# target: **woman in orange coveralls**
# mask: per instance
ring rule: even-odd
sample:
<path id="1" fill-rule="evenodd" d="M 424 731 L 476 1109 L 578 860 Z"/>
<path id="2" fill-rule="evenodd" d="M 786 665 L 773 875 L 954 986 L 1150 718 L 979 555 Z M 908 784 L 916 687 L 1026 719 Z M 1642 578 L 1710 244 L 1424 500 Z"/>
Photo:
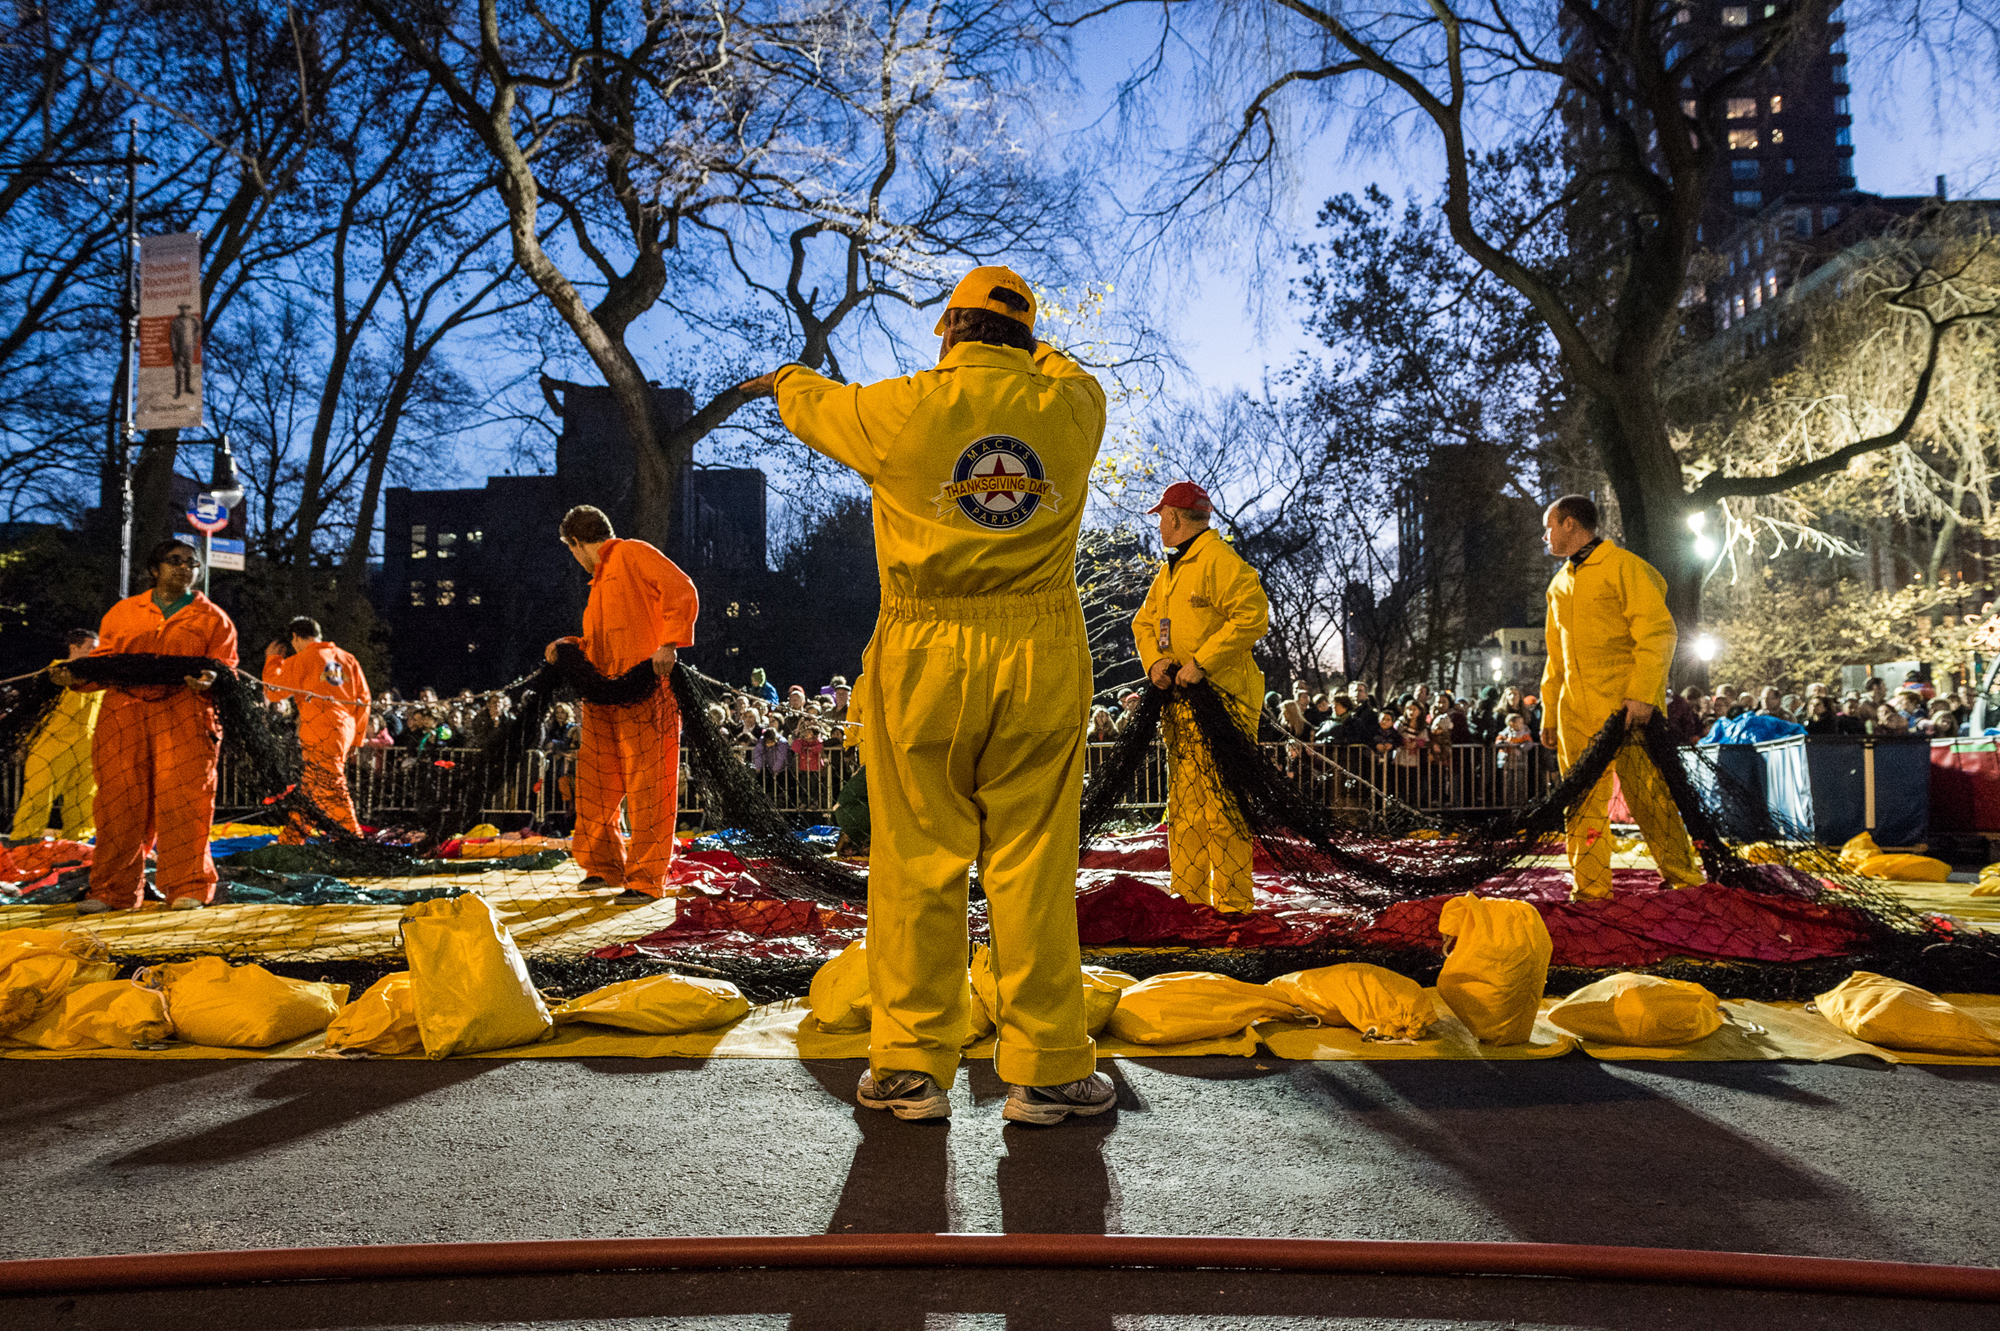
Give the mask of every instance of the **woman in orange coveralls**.
<path id="1" fill-rule="evenodd" d="M 197 909 L 212 900 L 217 874 L 208 848 L 217 786 L 219 727 L 207 692 L 216 679 L 213 671 L 204 671 L 175 685 L 110 686 L 93 741 L 93 762 L 98 779 L 97 832 L 88 897 L 79 907 L 80 914 L 135 908 L 143 901 L 143 864 L 149 847 L 156 849 L 155 884 L 172 909 Z M 220 608 L 192 588 L 201 562 L 189 544 L 169 539 L 152 548 L 145 563 L 154 580 L 153 589 L 118 601 L 103 618 L 96 656 L 130 653 L 209 657 L 232 669 L 238 661 L 236 628 Z M 81 690 L 104 687 L 78 680 Z"/>
<path id="2" fill-rule="evenodd" d="M 664 897 L 673 856 L 678 797 L 680 717 L 672 691 L 663 683 L 645 702 L 620 707 L 584 703 L 574 783 L 576 816 L 571 852 L 586 874 L 583 886 L 622 885 L 618 903 L 641 904 Z M 599 673 L 612 678 L 649 660 L 663 678 L 677 661 L 677 648 L 692 646 L 699 599 L 692 581 L 667 557 L 645 541 L 615 538 L 609 519 L 595 507 L 579 506 L 565 514 L 558 533 L 591 578 L 581 637 L 550 643 L 545 656 L 553 664 L 559 642 L 576 642 Z M 631 833 L 629 843 L 617 831 L 621 801 L 625 807 Z"/>
<path id="3" fill-rule="evenodd" d="M 321 625 L 311 617 L 298 617 L 288 627 L 292 654 L 287 658 L 282 644 L 273 641 L 266 649 L 263 674 L 267 695 L 275 699 L 296 698 L 304 780 L 308 793 L 325 813 L 357 836 L 360 831 L 346 780 L 347 755 L 358 746 L 370 704 L 370 694 L 360 663 L 349 653 L 321 637 Z M 284 841 L 303 841 L 306 828 L 296 814 L 280 838 Z"/>

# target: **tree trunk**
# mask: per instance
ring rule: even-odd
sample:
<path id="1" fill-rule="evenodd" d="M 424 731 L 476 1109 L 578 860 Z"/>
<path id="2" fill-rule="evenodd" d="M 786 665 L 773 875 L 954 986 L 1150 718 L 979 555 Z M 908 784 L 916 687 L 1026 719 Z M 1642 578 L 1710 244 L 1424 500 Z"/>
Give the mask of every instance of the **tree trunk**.
<path id="1" fill-rule="evenodd" d="M 1592 403 L 1590 426 L 1620 509 L 1622 544 L 1652 565 L 1666 581 L 1666 603 L 1678 629 L 1678 643 L 1669 681 L 1671 685 L 1705 684 L 1706 667 L 1693 652 L 1701 620 L 1702 563 L 1695 557 L 1685 524 L 1688 496 L 1679 460 L 1672 449 L 1661 404 L 1647 370 L 1613 400 Z"/>

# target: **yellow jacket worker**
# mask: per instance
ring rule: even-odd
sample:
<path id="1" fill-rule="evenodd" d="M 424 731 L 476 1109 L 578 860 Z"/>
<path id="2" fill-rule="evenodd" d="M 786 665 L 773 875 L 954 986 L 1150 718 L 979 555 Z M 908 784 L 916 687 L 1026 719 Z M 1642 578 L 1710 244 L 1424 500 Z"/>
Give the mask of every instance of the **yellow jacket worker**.
<path id="1" fill-rule="evenodd" d="M 1246 729 L 1253 734 L 1264 694 L 1264 679 L 1250 652 L 1269 627 L 1268 602 L 1256 572 L 1209 526 L 1213 503 L 1201 486 L 1182 481 L 1169 487 L 1151 513 L 1158 514 L 1161 538 L 1169 553 L 1132 625 L 1138 653 L 1154 686 L 1163 689 L 1204 679 L 1231 698 Z M 1168 712 L 1170 857 L 1172 891 L 1188 900 L 1234 913 L 1252 910 L 1252 850 L 1248 832 L 1235 805 L 1222 800 L 1199 754 L 1201 741 L 1184 706 Z"/>
<path id="2" fill-rule="evenodd" d="M 32 741 L 24 765 L 24 783 L 9 838 L 13 844 L 42 840 L 53 805 L 59 798 L 62 806 L 62 835 L 65 840 L 80 841 L 93 839 L 96 790 L 92 757 L 92 741 L 104 693 L 65 687 L 53 710 Z M 96 632 L 79 628 L 65 636 L 70 661 L 92 654 L 99 642 Z"/>
<path id="3" fill-rule="evenodd" d="M 1544 709 L 1543 744 L 1555 748 L 1565 769 L 1575 762 L 1614 712 L 1623 709 L 1631 726 L 1643 725 L 1664 702 L 1665 682 L 1678 635 L 1664 600 L 1665 580 L 1649 563 L 1596 534 L 1599 517 L 1594 501 L 1575 494 L 1558 499 L 1544 514 L 1549 552 L 1563 560 L 1547 591 L 1546 640 L 1548 660 L 1541 686 Z M 1634 733 L 1617 755 L 1615 771 L 1626 801 L 1663 878 L 1677 888 L 1703 883 L 1687 832 L 1656 768 Z M 1607 814 L 1613 775 L 1609 771 L 1574 811 L 1565 840 L 1573 875 L 1572 899 L 1603 899 L 1613 896 Z"/>
<path id="4" fill-rule="evenodd" d="M 1114 1096 L 1085 1028 L 1074 901 L 1085 717 L 1093 677 L 1073 567 L 1086 483 L 1105 428 L 1104 393 L 1091 375 L 1033 336 L 1034 296 L 1008 268 L 980 267 L 959 283 L 939 324 L 942 356 L 934 369 L 865 386 L 835 383 L 797 364 L 743 386 L 746 392 L 774 391 L 785 425 L 810 447 L 856 470 L 871 486 L 883 606 L 851 704 L 870 776 L 871 856 L 867 958 L 873 1005 L 869 1072 L 861 1081 L 859 1103 L 910 1118 L 942 1117 L 970 1026 L 967 948 L 968 869 L 977 862 L 989 906 L 998 995 L 996 1070 L 1012 1086 L 1003 1113 L 1008 1120 L 1046 1123 L 1110 1108 Z"/>

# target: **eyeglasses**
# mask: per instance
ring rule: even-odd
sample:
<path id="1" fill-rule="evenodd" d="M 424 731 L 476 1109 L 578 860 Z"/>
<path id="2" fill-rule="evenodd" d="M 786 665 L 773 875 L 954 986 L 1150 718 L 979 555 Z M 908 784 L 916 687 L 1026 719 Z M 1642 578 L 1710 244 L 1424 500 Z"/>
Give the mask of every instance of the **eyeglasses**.
<path id="1" fill-rule="evenodd" d="M 175 558 L 171 557 L 159 561 L 162 565 L 178 567 L 194 568 L 199 566 L 199 560 L 195 558 Z"/>

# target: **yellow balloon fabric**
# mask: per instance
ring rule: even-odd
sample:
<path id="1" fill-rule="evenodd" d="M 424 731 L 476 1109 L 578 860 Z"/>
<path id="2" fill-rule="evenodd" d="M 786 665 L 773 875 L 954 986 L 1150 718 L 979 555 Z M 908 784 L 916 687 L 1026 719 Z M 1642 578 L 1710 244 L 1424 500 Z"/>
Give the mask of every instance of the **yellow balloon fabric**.
<path id="1" fill-rule="evenodd" d="M 1856 866 L 1855 871 L 1865 877 L 1895 881 L 1914 882 L 1946 882 L 1952 869 L 1947 862 L 1922 855 L 1894 853 L 1873 855 Z"/>
<path id="2" fill-rule="evenodd" d="M 582 1022 L 649 1034 L 667 1035 L 710 1029 L 737 1020 L 750 1010 L 738 987 L 728 981 L 666 974 L 638 978 L 605 986 L 558 1006 L 551 1015 L 558 1024 Z"/>
<path id="3" fill-rule="evenodd" d="M 414 989 L 418 1026 L 426 1056 L 435 1059 L 538 1042 L 554 1034 L 553 1020 L 528 975 L 517 946 L 488 903 L 475 893 L 414 904 L 403 915 L 402 933 Z"/>
<path id="4" fill-rule="evenodd" d="M 1716 996 L 1699 984 L 1633 973 L 1619 973 L 1579 989 L 1551 1009 L 1546 1018 L 1557 1027 L 1583 1039 L 1605 1044 L 1647 1047 L 1667 1047 L 1691 1044 L 1718 1031 L 1723 1021 Z"/>
<path id="5" fill-rule="evenodd" d="M 75 984 L 107 981 L 117 973 L 104 946 L 88 935 L 68 931 L 24 928 L 0 932 L 0 1036 L 25 1026 Z"/>
<path id="6" fill-rule="evenodd" d="M 1924 989 L 1871 972 L 1857 971 L 1834 989 L 1815 997 L 1813 1006 L 1835 1026 L 1855 1038 L 1888 1048 L 1938 1054 L 1983 1057 L 2000 1056 L 2000 1036 L 1969 1014 Z"/>
<path id="7" fill-rule="evenodd" d="M 110 980 L 73 986 L 36 1018 L 11 1034 L 14 1040 L 37 1048 L 61 1051 L 152 1046 L 171 1039 L 174 1033 L 164 994 L 126 980 Z"/>
<path id="8" fill-rule="evenodd" d="M 417 1052 L 423 1046 L 417 1023 L 414 990 L 408 970 L 383 976 L 358 998 L 343 1008 L 326 1029 L 325 1048 L 345 1054 L 399 1055 Z"/>
<path id="9" fill-rule="evenodd" d="M 207 956 L 188 962 L 149 967 L 136 977 L 141 984 L 163 991 L 178 1040 L 213 1047 L 261 1048 L 294 1040 L 325 1030 L 346 1000 L 348 987 L 279 977 L 257 964 L 232 966 L 221 957 Z"/>
<path id="10" fill-rule="evenodd" d="M 1176 972 L 1150 977 L 1124 990 L 1108 1023 L 1109 1034 L 1120 1040 L 1145 1045 L 1169 1045 L 1233 1034 L 1263 1020 L 1300 1015 L 1291 1000 L 1267 986 L 1206 972 Z"/>
<path id="11" fill-rule="evenodd" d="M 1530 1038 L 1545 985 L 1552 944 L 1539 910 L 1526 901 L 1482 898 L 1470 893 L 1446 903 L 1440 918 L 1440 933 L 1455 939 L 1436 985 L 1449 1008 L 1481 1042 L 1502 1046 L 1526 1043 Z"/>
<path id="12" fill-rule="evenodd" d="M 1436 1008 L 1419 983 L 1386 968 L 1366 963 L 1346 963 L 1287 974 L 1268 983 L 1288 1001 L 1327 1022 L 1347 1025 L 1373 1038 L 1401 1040 L 1421 1039 L 1437 1019 Z"/>
<path id="13" fill-rule="evenodd" d="M 812 1015 L 821 1030 L 828 1032 L 858 1032 L 870 1029 L 872 1010 L 864 939 L 856 939 L 816 972 L 809 988 L 808 1000 Z"/>
<path id="14" fill-rule="evenodd" d="M 1870 834 L 1865 831 L 1858 834 L 1845 843 L 1839 853 L 1839 860 L 1843 866 L 1851 871 L 1858 871 L 1864 862 L 1881 854 L 1881 850 Z"/>

